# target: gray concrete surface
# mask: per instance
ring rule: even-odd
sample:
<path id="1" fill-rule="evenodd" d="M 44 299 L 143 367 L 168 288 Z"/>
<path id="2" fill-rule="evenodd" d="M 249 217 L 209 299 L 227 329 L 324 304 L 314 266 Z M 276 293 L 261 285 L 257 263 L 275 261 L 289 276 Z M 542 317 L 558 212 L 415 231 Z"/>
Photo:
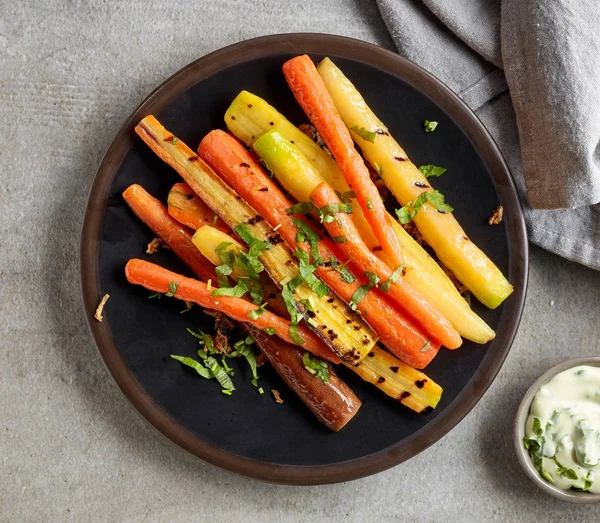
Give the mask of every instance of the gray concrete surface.
<path id="1" fill-rule="evenodd" d="M 0 211 L 0 521 L 230 521 L 424 521 L 597 521 L 597 508 L 566 505 L 537 492 L 521 472 L 510 447 L 511 422 L 519 398 L 531 382 L 549 366 L 566 358 L 598 353 L 600 274 L 532 248 L 530 289 L 522 327 L 508 360 L 489 392 L 465 420 L 438 443 L 406 464 L 367 479 L 333 486 L 297 488 L 272 486 L 251 481 L 212 468 L 167 443 L 135 414 L 108 377 L 87 332 L 79 301 L 77 254 L 83 206 L 99 159 L 125 118 L 152 88 L 194 58 L 233 42 L 267 33 L 300 31 L 335 32 L 390 46 L 389 40 L 374 4 L 357 0 L 313 0 L 303 3 L 287 1 L 159 1 L 68 2 L 0 1 Z"/>

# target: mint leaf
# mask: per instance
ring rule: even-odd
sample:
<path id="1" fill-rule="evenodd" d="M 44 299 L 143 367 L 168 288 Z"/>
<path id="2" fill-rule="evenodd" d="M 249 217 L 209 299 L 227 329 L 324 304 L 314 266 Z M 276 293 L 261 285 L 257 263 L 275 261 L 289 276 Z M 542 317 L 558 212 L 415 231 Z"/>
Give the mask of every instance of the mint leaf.
<path id="1" fill-rule="evenodd" d="M 250 311 L 247 316 L 252 320 L 257 320 L 265 311 L 265 306 L 268 304 L 264 303 L 258 309 Z"/>
<path id="2" fill-rule="evenodd" d="M 422 165 L 418 168 L 421 173 L 427 178 L 433 176 L 438 177 L 448 170 L 445 168 L 429 164 L 427 165 Z"/>
<path id="3" fill-rule="evenodd" d="M 385 293 L 388 292 L 392 284 L 396 282 L 404 273 L 405 267 L 404 265 L 401 265 L 395 269 L 387 280 L 379 285 L 380 290 Z"/>
<path id="4" fill-rule="evenodd" d="M 396 209 L 396 213 L 401 224 L 405 224 L 410 222 L 427 202 L 431 203 L 438 211 L 443 213 L 448 212 L 452 212 L 454 209 L 449 205 L 445 203 L 443 194 L 436 190 L 432 192 L 423 191 L 414 202 L 410 201 L 405 206 L 400 209 Z"/>
<path id="5" fill-rule="evenodd" d="M 438 123 L 437 121 L 433 121 L 425 120 L 424 124 L 425 132 L 429 133 L 434 131 L 438 125 Z"/>
<path id="6" fill-rule="evenodd" d="M 179 282 L 175 282 L 174 280 L 174 282 L 170 282 L 168 285 L 169 290 L 166 294 L 165 292 L 165 296 L 169 297 L 173 297 L 175 294 L 179 286 Z"/>
<path id="7" fill-rule="evenodd" d="M 349 305 L 352 310 L 357 310 L 358 305 L 367 294 L 372 287 L 376 286 L 380 279 L 378 275 L 369 271 L 365 271 L 365 275 L 369 281 L 356 289 L 351 298 Z"/>
<path id="8" fill-rule="evenodd" d="M 311 214 L 316 208 L 313 202 L 307 201 L 309 202 L 300 202 L 295 204 L 291 207 L 285 210 L 289 214 L 301 214 L 303 215 L 307 214 Z"/>
<path id="9" fill-rule="evenodd" d="M 356 125 L 351 127 L 350 126 L 350 130 L 357 134 L 362 139 L 371 143 L 374 143 L 375 141 L 376 136 L 376 132 L 372 132 L 367 130 L 362 127 Z"/>
<path id="10" fill-rule="evenodd" d="M 330 377 L 329 368 L 326 362 L 315 356 L 311 358 L 311 354 L 309 352 L 305 352 L 303 356 L 303 363 L 306 370 L 322 381 L 326 385 L 329 381 Z"/>
<path id="11" fill-rule="evenodd" d="M 292 216 L 293 223 L 298 229 L 296 240 L 299 243 L 307 241 L 310 246 L 310 253 L 314 264 L 321 264 L 323 260 L 321 258 L 319 252 L 319 242 L 322 238 L 321 235 L 314 231 L 310 224 L 302 220 Z"/>
<path id="12" fill-rule="evenodd" d="M 196 370 L 199 375 L 206 379 L 210 379 L 214 377 L 214 376 L 210 370 L 206 368 L 199 362 L 191 358 L 177 355 L 170 355 L 171 358 L 181 362 L 183 365 L 187 366 Z"/>

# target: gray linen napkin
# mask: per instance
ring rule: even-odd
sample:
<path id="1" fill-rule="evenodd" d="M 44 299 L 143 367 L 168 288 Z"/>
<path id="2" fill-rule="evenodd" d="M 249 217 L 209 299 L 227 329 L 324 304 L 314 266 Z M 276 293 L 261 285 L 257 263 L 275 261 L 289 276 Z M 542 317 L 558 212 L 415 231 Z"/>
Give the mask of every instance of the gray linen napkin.
<path id="1" fill-rule="evenodd" d="M 499 145 L 516 181 L 524 207 L 530 241 L 561 256 L 600 270 L 600 103 L 600 2 L 594 0 L 377 0 L 380 10 L 400 54 L 417 63 L 441 79 L 473 109 Z"/>

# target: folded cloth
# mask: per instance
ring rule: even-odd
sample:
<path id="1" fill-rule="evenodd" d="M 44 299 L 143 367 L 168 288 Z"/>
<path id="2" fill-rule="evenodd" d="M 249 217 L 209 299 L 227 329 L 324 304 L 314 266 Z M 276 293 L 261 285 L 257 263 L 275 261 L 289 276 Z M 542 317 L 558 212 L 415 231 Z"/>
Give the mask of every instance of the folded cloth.
<path id="1" fill-rule="evenodd" d="M 523 202 L 530 240 L 536 245 L 600 271 L 600 2 L 594 0 L 377 0 L 382 15 L 400 54 L 420 65 L 438 77 L 459 95 L 475 112 L 498 144 L 513 174 Z"/>

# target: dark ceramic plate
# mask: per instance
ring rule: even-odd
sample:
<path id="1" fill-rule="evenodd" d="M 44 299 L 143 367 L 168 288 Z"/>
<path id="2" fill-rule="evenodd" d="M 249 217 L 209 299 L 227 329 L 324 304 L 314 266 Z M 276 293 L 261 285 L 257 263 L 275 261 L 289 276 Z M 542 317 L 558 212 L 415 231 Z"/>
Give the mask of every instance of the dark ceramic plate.
<path id="1" fill-rule="evenodd" d="M 135 408 L 169 439 L 202 459 L 231 471 L 267 481 L 295 484 L 316 484 L 348 480 L 379 472 L 412 457 L 442 437 L 464 417 L 487 390 L 508 353 L 521 316 L 527 281 L 528 252 L 522 211 L 511 176 L 494 142 L 471 111 L 445 86 L 417 66 L 388 51 L 360 41 L 329 35 L 300 34 L 271 36 L 243 42 L 208 55 L 184 68 L 152 93 L 124 125 L 107 152 L 93 184 L 84 222 L 81 249 L 81 269 L 84 304 L 92 333 L 110 373 Z M 260 397 L 252 386 L 245 365 L 235 365 L 238 391 L 230 397 L 222 395 L 214 382 L 203 380 L 167 357 L 171 353 L 193 355 L 197 347 L 184 328 L 209 328 L 212 322 L 197 309 L 182 315 L 178 300 L 149 300 L 147 290 L 126 283 L 123 266 L 130 257 L 145 257 L 145 246 L 154 235 L 129 211 L 120 195 L 129 184 L 138 183 L 163 201 L 178 175 L 159 160 L 132 130 L 141 118 L 151 113 L 193 148 L 212 128 L 224 128 L 223 113 L 240 90 L 247 89 L 265 98 L 296 124 L 307 121 L 286 85 L 280 69 L 285 60 L 306 52 L 315 60 L 329 55 L 352 80 L 416 164 L 432 163 L 446 167 L 449 172 L 435 181 L 473 241 L 487 253 L 515 285 L 515 293 L 494 312 L 476 303 L 473 308 L 498 332 L 495 341 L 483 347 L 467 342 L 459 351 L 442 350 L 425 372 L 445 388 L 439 407 L 427 417 L 413 413 L 341 367 L 339 373 L 365 404 L 354 420 L 338 434 L 323 428 L 269 367 L 261 368 L 261 384 L 267 393 Z M 188 273 L 170 251 L 162 250 L 150 259 L 171 269 Z M 111 294 L 102 324 L 91 318 L 102 294 Z M 486 221 L 499 202 L 505 207 L 503 224 L 491 228 Z M 432 135 L 423 132 L 424 119 L 440 122 Z M 286 402 L 278 406 L 268 391 L 280 390 Z"/>

